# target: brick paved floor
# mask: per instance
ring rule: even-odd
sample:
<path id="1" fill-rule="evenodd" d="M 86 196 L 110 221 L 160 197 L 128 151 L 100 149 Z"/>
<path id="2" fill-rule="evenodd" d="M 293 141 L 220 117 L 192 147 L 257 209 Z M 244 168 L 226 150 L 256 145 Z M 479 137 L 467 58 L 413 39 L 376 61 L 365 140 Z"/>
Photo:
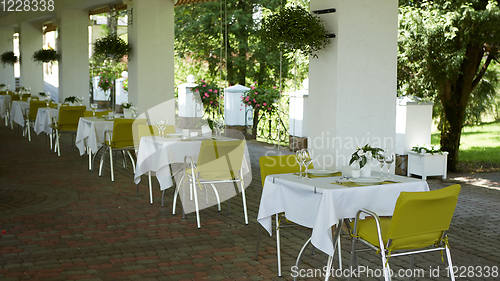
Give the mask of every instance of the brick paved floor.
<path id="1" fill-rule="evenodd" d="M 291 280 L 291 267 L 302 244 L 310 236 L 310 230 L 300 227 L 283 229 L 282 234 L 282 252 L 283 278 L 277 278 L 275 239 L 263 234 L 258 261 L 253 260 L 258 226 L 256 221 L 261 191 L 258 157 L 276 148 L 255 142 L 249 142 L 252 165 L 253 181 L 247 189 L 247 199 L 250 223 L 244 226 L 241 197 L 231 199 L 231 213 L 227 214 L 227 204 L 223 203 L 223 211 L 218 213 L 215 206 L 201 211 L 202 229 L 197 229 L 195 216 L 191 213 L 184 220 L 180 214 L 171 216 L 172 192 L 167 192 L 165 207 L 160 206 L 160 194 L 156 182 L 154 191 L 155 203 L 150 205 L 145 177 L 137 197 L 131 167 L 126 170 L 117 165 L 115 169 L 115 182 L 110 182 L 108 166 L 101 177 L 87 169 L 87 158 L 79 156 L 70 136 L 62 136 L 61 158 L 49 151 L 44 135 L 37 136 L 29 143 L 15 126 L 14 130 L 0 126 L 0 280 L 261 280 Z M 500 259 L 499 218 L 500 204 L 500 174 L 455 175 L 457 180 L 429 179 L 431 190 L 459 182 L 464 184 L 449 234 L 454 264 L 458 266 L 475 266 L 474 271 L 462 270 L 466 277 L 457 280 L 494 280 L 495 278 L 470 278 L 466 274 L 478 276 L 478 266 L 485 272 L 486 267 L 498 266 Z M 426 270 L 426 276 L 417 280 L 446 280 L 440 253 L 431 253 L 416 258 L 416 267 Z M 301 265 L 303 269 L 322 269 L 327 259 L 323 253 L 308 251 Z M 360 255 L 359 263 L 372 269 L 381 268 L 377 254 L 370 252 Z M 350 243 L 346 235 L 342 239 L 342 255 L 344 264 L 348 264 Z M 409 258 L 391 258 L 392 269 L 407 268 Z M 441 268 L 440 277 L 430 278 L 428 274 L 429 268 Z M 359 280 L 382 280 L 364 277 Z M 320 280 L 316 278 L 302 278 L 310 280 Z"/>

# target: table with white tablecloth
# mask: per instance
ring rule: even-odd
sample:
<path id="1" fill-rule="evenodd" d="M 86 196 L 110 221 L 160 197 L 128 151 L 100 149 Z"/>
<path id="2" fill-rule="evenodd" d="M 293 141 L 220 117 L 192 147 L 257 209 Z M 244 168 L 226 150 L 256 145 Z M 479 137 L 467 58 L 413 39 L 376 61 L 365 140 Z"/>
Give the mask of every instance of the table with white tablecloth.
<path id="1" fill-rule="evenodd" d="M 51 125 L 53 122 L 55 117 L 56 121 L 57 119 L 59 114 L 59 110 L 55 108 L 39 108 L 37 114 L 35 122 L 34 129 L 35 133 L 39 135 L 42 131 L 49 135 L 52 134 L 52 129 Z"/>
<path id="2" fill-rule="evenodd" d="M 271 175 L 266 178 L 259 207 L 258 222 L 272 235 L 272 216 L 284 212 L 287 219 L 305 227 L 312 228 L 311 242 L 317 248 L 331 256 L 334 254 L 334 246 L 332 234 L 332 227 L 344 219 L 354 218 L 359 210 L 365 208 L 373 211 L 382 216 L 388 216 L 392 215 L 397 199 L 402 191 L 429 191 L 427 182 L 419 179 L 395 176 L 398 183 L 350 187 L 337 184 L 337 181 L 341 181 L 339 177 L 331 177 L 315 178 L 308 180 L 302 180 L 292 174 L 281 174 L 279 175 Z"/>
<path id="3" fill-rule="evenodd" d="M 0 95 L 0 118 L 5 118 L 6 115 L 9 107 L 9 105 L 11 101 L 11 95 Z"/>
<path id="4" fill-rule="evenodd" d="M 195 164 L 198 158 L 201 142 L 208 138 L 202 137 L 193 137 L 188 140 L 182 140 L 178 138 L 159 137 L 153 136 L 149 136 L 141 138 L 137 157 L 137 162 L 134 181 L 139 184 L 142 175 L 148 172 L 155 172 L 162 191 L 173 186 L 172 177 L 170 169 L 170 164 L 179 163 L 184 163 L 184 156 L 190 156 Z M 244 176 L 249 175 L 250 167 L 248 149 L 245 145 L 245 153 L 243 167 Z M 236 140 L 229 138 L 221 138 L 221 140 Z M 247 181 L 250 182 L 251 178 Z"/>
<path id="5" fill-rule="evenodd" d="M 12 102 L 11 115 L 11 122 L 16 123 L 24 127 L 25 121 L 26 110 L 29 109 L 29 102 L 25 101 L 14 101 Z"/>
<path id="6" fill-rule="evenodd" d="M 109 121 L 103 118 L 95 117 L 81 117 L 79 121 L 76 138 L 75 144 L 79 150 L 80 155 L 84 155 L 87 147 L 93 152 L 91 153 L 96 153 L 101 146 L 103 145 L 105 140 L 104 133 L 107 130 L 113 130 L 113 125 L 114 121 L 110 120 Z"/>

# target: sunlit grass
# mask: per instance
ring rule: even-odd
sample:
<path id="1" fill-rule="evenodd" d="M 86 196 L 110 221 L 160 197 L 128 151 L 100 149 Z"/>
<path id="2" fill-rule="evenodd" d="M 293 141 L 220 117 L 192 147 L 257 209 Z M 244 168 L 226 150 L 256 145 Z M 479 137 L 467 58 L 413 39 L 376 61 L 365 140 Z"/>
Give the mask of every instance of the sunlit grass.
<path id="1" fill-rule="evenodd" d="M 500 170 L 500 122 L 493 122 L 471 127 L 465 127 L 462 132 L 459 156 L 459 162 L 460 166 L 467 166 L 475 170 Z M 440 132 L 432 134 L 431 143 L 434 144 L 439 144 L 440 136 Z"/>

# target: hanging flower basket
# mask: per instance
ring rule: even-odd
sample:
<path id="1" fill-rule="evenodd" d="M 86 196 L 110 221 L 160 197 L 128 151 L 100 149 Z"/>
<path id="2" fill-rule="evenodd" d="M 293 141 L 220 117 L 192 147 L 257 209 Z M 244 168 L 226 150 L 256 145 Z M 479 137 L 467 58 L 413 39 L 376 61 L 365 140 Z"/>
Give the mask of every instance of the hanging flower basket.
<path id="1" fill-rule="evenodd" d="M 114 60 L 116 61 L 120 60 L 124 57 L 129 55 L 131 49 L 128 44 L 122 39 L 115 35 L 108 35 L 108 36 L 97 39 L 94 45 L 94 56 L 101 58 Z"/>
<path id="2" fill-rule="evenodd" d="M 327 37 L 329 33 L 326 30 L 322 21 L 318 16 L 312 15 L 305 9 L 301 7 L 283 7 L 276 13 L 271 14 L 263 19 L 262 30 L 264 31 L 263 36 L 263 40 L 269 48 L 279 50 L 285 52 L 293 52 L 298 51 L 306 55 L 311 55 L 317 57 L 315 53 L 323 48 L 331 42 Z"/>
<path id="3" fill-rule="evenodd" d="M 55 61 L 58 61 L 59 57 L 58 53 L 53 49 L 51 48 L 49 49 L 41 49 L 37 51 L 33 54 L 33 61 L 35 61 L 41 63 L 47 63 Z"/>
<path id="4" fill-rule="evenodd" d="M 19 57 L 15 56 L 14 52 L 10 51 L 8 51 L 1 54 L 0 59 L 4 66 L 6 65 L 4 64 L 9 64 L 14 65 L 18 60 L 18 58 Z"/>

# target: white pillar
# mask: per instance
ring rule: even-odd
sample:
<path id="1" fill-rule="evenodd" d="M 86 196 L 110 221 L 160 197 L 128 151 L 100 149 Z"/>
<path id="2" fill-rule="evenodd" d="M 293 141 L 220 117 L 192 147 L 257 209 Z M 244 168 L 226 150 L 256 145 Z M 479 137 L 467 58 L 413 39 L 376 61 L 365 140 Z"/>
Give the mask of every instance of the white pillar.
<path id="1" fill-rule="evenodd" d="M 13 90 L 15 89 L 15 82 L 14 69 L 13 65 L 7 64 L 0 66 L 0 84 L 10 85 L 10 89 Z M 5 53 L 3 52 L 13 51 L 13 35 L 14 31 L 11 29 L 0 29 L 0 54 Z"/>
<path id="2" fill-rule="evenodd" d="M 129 64 L 129 101 L 138 106 L 140 112 L 143 112 L 174 98 L 174 3 L 170 0 L 134 0 L 132 5 L 128 3 L 133 15 L 129 20 L 129 28 L 128 33 L 129 43 L 132 49 Z M 175 103 L 171 102 L 163 111 L 166 118 L 174 121 L 175 111 L 173 107 Z"/>
<path id="3" fill-rule="evenodd" d="M 334 169 L 347 164 L 356 147 L 369 143 L 375 146 L 395 149 L 395 124 L 397 68 L 398 4 L 397 0 L 370 1 L 366 0 L 311 0 L 311 11 L 329 8 L 336 8 L 336 13 L 319 15 L 326 23 L 327 29 L 336 35 L 330 46 L 319 52 L 319 59 L 310 58 L 310 95 L 305 101 L 305 128 L 309 147 L 314 149 L 315 157 L 315 165 Z"/>
<path id="4" fill-rule="evenodd" d="M 21 56 L 20 79 L 20 86 L 29 87 L 31 88 L 31 92 L 35 95 L 40 92 L 44 92 L 44 85 L 42 64 L 32 60 L 32 57 L 35 51 L 43 48 L 43 39 L 42 24 L 38 22 L 22 22 L 20 25 L 20 52 Z"/>
<path id="5" fill-rule="evenodd" d="M 61 56 L 59 62 L 59 102 L 63 102 L 66 97 L 73 96 L 83 96 L 83 104 L 89 106 L 89 50 L 88 35 L 89 15 L 87 10 L 80 10 L 64 9 L 59 12 L 60 24 L 58 32 L 58 52 Z"/>

